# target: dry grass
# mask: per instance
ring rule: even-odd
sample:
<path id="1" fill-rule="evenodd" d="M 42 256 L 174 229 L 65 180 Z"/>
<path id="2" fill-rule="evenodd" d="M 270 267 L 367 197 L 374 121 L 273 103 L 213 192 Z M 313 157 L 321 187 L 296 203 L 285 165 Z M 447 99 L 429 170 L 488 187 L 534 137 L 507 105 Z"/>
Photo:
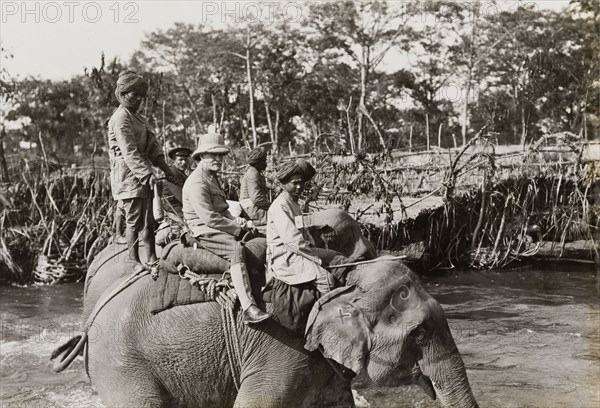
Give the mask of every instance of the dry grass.
<path id="1" fill-rule="evenodd" d="M 1 209 L 1 217 L 2 235 L 0 239 L 2 254 L 0 265 L 0 280 L 24 283 L 32 281 L 46 283 L 51 283 L 64 280 L 81 279 L 86 261 L 105 245 L 110 235 L 113 220 L 114 204 L 110 194 L 109 174 L 104 170 L 56 174 L 48 176 L 38 173 L 24 172 L 19 181 L 3 187 L 2 194 L 4 198 Z"/>
<path id="2" fill-rule="evenodd" d="M 598 161 L 588 160 L 583 153 L 587 145 L 572 135 L 560 136 L 559 142 L 549 143 L 551 136 L 525 149 L 494 146 L 488 138 L 477 136 L 465 148 L 446 151 L 394 154 L 392 159 L 374 155 L 363 157 L 322 155 L 315 158 L 318 173 L 313 181 L 306 211 L 335 207 L 343 208 L 363 224 L 365 232 L 381 250 L 399 250 L 418 243 L 423 250 L 430 267 L 459 265 L 478 268 L 498 267 L 533 254 L 538 250 L 537 240 L 554 241 L 560 244 L 576 239 L 590 239 L 600 233 L 600 202 L 593 200 L 600 195 L 600 169 Z M 62 171 L 49 176 L 25 170 L 17 182 L 3 186 L 0 192 L 0 281 L 49 283 L 84 278 L 86 264 L 106 245 L 113 231 L 114 202 L 111 198 L 108 169 Z M 231 167 L 223 176 L 223 185 L 233 199 L 239 187 L 239 168 Z M 267 176 L 273 177 L 276 164 L 267 169 Z"/>

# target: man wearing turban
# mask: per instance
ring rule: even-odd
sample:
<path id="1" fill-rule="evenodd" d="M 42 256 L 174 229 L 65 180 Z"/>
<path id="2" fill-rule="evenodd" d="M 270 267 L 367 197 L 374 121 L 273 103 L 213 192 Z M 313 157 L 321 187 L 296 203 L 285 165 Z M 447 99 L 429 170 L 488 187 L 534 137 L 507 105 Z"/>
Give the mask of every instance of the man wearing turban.
<path id="1" fill-rule="evenodd" d="M 267 238 L 267 254 L 268 276 L 273 277 L 289 285 L 296 285 L 311 282 L 322 295 L 330 291 L 330 278 L 327 271 L 322 265 L 322 261 L 310 245 L 304 234 L 302 226 L 302 211 L 298 201 L 305 188 L 305 183 L 313 177 L 316 172 L 313 166 L 302 158 L 282 164 L 277 173 L 277 178 L 283 187 L 283 191 L 274 201 L 268 211 Z"/>
<path id="2" fill-rule="evenodd" d="M 269 199 L 269 192 L 263 172 L 267 166 L 267 155 L 265 150 L 260 147 L 251 151 L 248 155 L 248 167 L 244 175 L 241 180 L 240 196 L 239 197 L 240 203 L 244 210 L 257 226 L 263 226 L 267 224 L 267 212 L 271 203 Z"/>
<path id="3" fill-rule="evenodd" d="M 152 228 L 154 223 L 152 216 L 152 197 L 150 191 L 156 181 L 152 171 L 153 165 L 161 168 L 168 179 L 182 186 L 183 180 L 173 173 L 165 161 L 162 149 L 156 138 L 154 130 L 143 116 L 138 113 L 139 108 L 148 91 L 148 83 L 140 76 L 130 70 L 120 73 L 117 83 L 115 94 L 120 104 L 111 117 L 108 123 L 108 142 L 111 172 L 111 187 L 113 199 L 119 200 L 125 216 L 125 234 L 131 260 L 135 263 L 134 270 L 138 271 L 149 268 L 140 262 L 138 244 L 138 236 L 142 234 L 141 240 L 146 249 L 148 264 L 154 264 L 156 260 L 154 232 Z"/>

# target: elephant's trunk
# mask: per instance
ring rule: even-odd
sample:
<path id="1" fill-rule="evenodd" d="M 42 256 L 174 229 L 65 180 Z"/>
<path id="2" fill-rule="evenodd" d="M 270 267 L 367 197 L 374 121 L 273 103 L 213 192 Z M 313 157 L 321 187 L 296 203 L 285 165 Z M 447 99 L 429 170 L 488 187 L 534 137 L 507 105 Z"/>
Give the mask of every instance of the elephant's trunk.
<path id="1" fill-rule="evenodd" d="M 422 344 L 422 359 L 419 364 L 423 373 L 430 379 L 435 390 L 436 394 L 443 406 L 448 407 L 479 407 L 473 395 L 462 358 L 456 346 L 449 329 L 445 320 L 443 322 L 439 322 L 433 336 L 428 339 L 425 344 Z"/>

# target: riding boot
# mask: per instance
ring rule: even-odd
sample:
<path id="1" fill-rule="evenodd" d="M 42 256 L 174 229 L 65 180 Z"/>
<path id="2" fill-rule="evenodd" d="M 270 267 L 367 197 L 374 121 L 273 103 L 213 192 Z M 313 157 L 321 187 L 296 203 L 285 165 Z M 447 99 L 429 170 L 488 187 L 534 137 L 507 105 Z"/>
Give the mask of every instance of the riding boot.
<path id="1" fill-rule="evenodd" d="M 249 276 L 244 263 L 238 263 L 231 265 L 230 270 L 231 277 L 234 288 L 236 290 L 243 312 L 243 319 L 244 323 L 258 323 L 271 317 L 271 315 L 262 311 L 257 307 L 252 295 L 252 291 Z"/>

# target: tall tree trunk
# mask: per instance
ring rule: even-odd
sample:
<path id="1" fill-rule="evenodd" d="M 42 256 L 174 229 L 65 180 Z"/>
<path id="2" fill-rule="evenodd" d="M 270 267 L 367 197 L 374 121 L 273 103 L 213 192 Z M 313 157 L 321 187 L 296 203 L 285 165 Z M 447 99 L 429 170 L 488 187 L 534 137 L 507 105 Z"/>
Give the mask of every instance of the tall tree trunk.
<path id="1" fill-rule="evenodd" d="M 215 129 L 215 132 L 218 132 L 219 126 L 217 113 L 216 100 L 214 92 L 211 92 L 211 101 L 213 117 L 213 125 Z"/>
<path id="2" fill-rule="evenodd" d="M 364 105 L 361 107 L 359 107 L 359 113 L 362 113 L 370 122 L 378 136 L 381 145 L 384 153 L 384 155 L 389 157 L 389 151 L 388 146 L 385 141 L 382 134 L 379 129 L 377 125 L 369 113 L 366 109 L 363 109 Z"/>
<path id="3" fill-rule="evenodd" d="M 513 87 L 512 104 L 513 102 L 513 113 L 514 117 L 512 119 L 512 123 L 513 139 L 514 141 L 518 140 L 518 127 L 517 123 L 518 107 L 518 90 L 517 86 L 519 85 L 514 84 Z"/>
<path id="4" fill-rule="evenodd" d="M 242 140 L 245 146 L 249 148 L 250 148 L 250 145 L 247 139 L 247 132 L 243 124 L 243 119 L 244 115 L 243 111 L 242 106 L 243 105 L 239 104 L 238 105 L 240 109 L 239 113 L 240 123 L 240 128 L 242 136 Z M 241 93 L 241 88 L 238 84 L 238 88 L 237 90 L 239 96 Z"/>
<path id="5" fill-rule="evenodd" d="M 358 102 L 359 109 L 363 106 L 366 110 L 365 102 L 367 95 L 367 76 L 369 72 L 369 51 L 367 47 L 363 47 L 362 58 L 362 62 L 360 65 L 360 98 Z M 358 150 L 362 150 L 363 142 L 363 117 L 362 113 L 358 112 Z"/>
<path id="6" fill-rule="evenodd" d="M 462 113 L 461 136 L 462 134 L 462 146 L 466 145 L 467 141 L 467 125 L 468 119 L 469 101 L 472 84 L 472 77 L 474 66 L 474 41 L 478 15 L 479 6 L 477 3 L 476 8 L 478 9 L 474 11 L 474 19 L 470 37 L 469 56 L 466 87 L 466 91 Z"/>
<path id="7" fill-rule="evenodd" d="M 6 183 L 10 182 L 10 179 L 6 160 L 4 150 L 4 141 L 7 136 L 4 126 L 0 132 L 0 172 L 2 181 Z"/>
<path id="8" fill-rule="evenodd" d="M 162 107 L 162 136 L 163 152 L 166 158 L 167 154 L 166 141 L 167 140 L 166 136 L 165 115 L 166 102 L 163 98 Z"/>
<path id="9" fill-rule="evenodd" d="M 462 116 L 461 120 L 462 122 L 461 127 L 462 143 L 463 147 L 467 142 L 467 128 L 469 104 L 469 100 L 472 84 L 472 68 L 473 67 L 469 66 L 466 87 L 466 92 L 464 104 L 462 108 Z"/>
<path id="10" fill-rule="evenodd" d="M 44 161 L 45 167 L 47 172 L 49 172 L 49 166 L 45 148 L 42 136 L 42 132 L 40 130 L 38 134 L 38 138 L 40 145 L 40 147 Z"/>
<path id="11" fill-rule="evenodd" d="M 274 134 L 275 142 L 273 146 L 272 147 L 272 154 L 276 154 L 278 150 L 278 130 L 280 118 L 280 110 L 276 108 L 275 115 L 276 113 L 275 119 Z"/>
<path id="12" fill-rule="evenodd" d="M 194 120 L 196 124 L 197 128 L 202 129 L 204 128 L 198 112 L 196 108 L 195 103 L 191 96 L 191 94 L 189 90 L 185 84 L 181 84 L 183 90 L 184 95 L 190 106 L 191 112 L 192 110 Z"/>
<path id="13" fill-rule="evenodd" d="M 426 150 L 429 151 L 430 149 L 430 141 L 429 122 L 429 117 L 427 113 L 426 114 L 426 130 L 425 128 L 426 136 Z"/>
<path id="14" fill-rule="evenodd" d="M 262 100 L 264 101 L 265 111 L 266 116 L 268 125 L 269 132 L 272 144 L 272 146 L 274 146 L 276 142 L 275 137 L 270 111 L 270 106 L 268 101 L 266 97 Z"/>
<path id="15" fill-rule="evenodd" d="M 352 96 L 350 96 L 349 103 L 346 109 L 345 110 L 348 129 L 348 135 L 350 143 L 351 153 L 354 154 L 356 153 L 356 149 L 354 136 L 353 134 L 351 121 L 350 114 L 350 110 L 352 102 Z"/>
<path id="16" fill-rule="evenodd" d="M 245 55 L 247 79 L 249 96 L 249 111 L 252 131 L 253 139 L 253 149 L 257 146 L 258 142 L 255 122 L 254 109 L 253 83 L 252 78 L 251 68 L 250 49 L 251 46 L 250 41 L 250 33 L 248 30 L 246 41 L 246 55 Z"/>
<path id="17" fill-rule="evenodd" d="M 525 104 L 522 104 L 521 111 L 521 133 L 520 142 L 521 146 L 525 146 L 527 134 L 527 124 Z"/>

